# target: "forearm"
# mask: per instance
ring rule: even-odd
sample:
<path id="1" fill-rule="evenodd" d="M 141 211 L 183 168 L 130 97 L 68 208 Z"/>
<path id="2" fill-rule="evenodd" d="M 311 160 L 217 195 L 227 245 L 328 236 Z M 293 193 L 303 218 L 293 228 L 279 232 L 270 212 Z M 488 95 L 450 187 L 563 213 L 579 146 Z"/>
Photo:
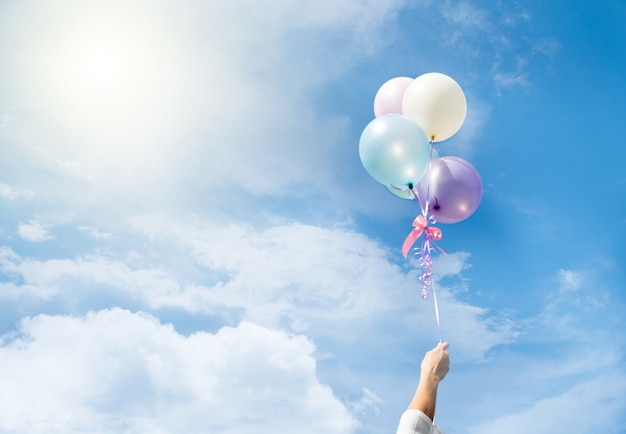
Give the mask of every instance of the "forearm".
<path id="1" fill-rule="evenodd" d="M 413 398 L 409 405 L 408 409 L 414 409 L 420 411 L 434 422 L 435 410 L 439 383 L 445 378 L 449 370 L 449 356 L 446 350 L 449 345 L 446 341 L 438 345 L 432 350 L 427 352 L 421 364 L 421 373 L 419 382 Z"/>
<path id="2" fill-rule="evenodd" d="M 439 380 L 436 376 L 430 375 L 423 375 L 419 383 L 413 398 L 409 405 L 408 409 L 416 409 L 422 412 L 433 421 L 434 419 L 436 405 L 438 384 L 439 384 Z"/>

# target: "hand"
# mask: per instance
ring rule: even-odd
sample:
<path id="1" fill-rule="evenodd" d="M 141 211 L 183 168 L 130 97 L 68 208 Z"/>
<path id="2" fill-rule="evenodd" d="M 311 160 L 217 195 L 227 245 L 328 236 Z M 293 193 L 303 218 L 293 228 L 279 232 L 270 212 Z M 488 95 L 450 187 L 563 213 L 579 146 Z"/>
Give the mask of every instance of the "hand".
<path id="1" fill-rule="evenodd" d="M 445 342 L 439 344 L 433 349 L 426 353 L 421 364 L 421 373 L 419 382 L 414 396 L 409 406 L 409 409 L 416 409 L 421 411 L 433 422 L 435 412 L 437 393 L 439 382 L 444 379 L 449 370 L 450 361 L 448 352 L 445 350 L 449 347 L 449 343 Z"/>
<path id="2" fill-rule="evenodd" d="M 449 342 L 445 342 L 439 344 L 433 349 L 426 353 L 421 364 L 422 378 L 427 378 L 436 381 L 437 383 L 444 379 L 449 370 L 450 361 L 449 354 L 446 350 L 449 346 Z"/>

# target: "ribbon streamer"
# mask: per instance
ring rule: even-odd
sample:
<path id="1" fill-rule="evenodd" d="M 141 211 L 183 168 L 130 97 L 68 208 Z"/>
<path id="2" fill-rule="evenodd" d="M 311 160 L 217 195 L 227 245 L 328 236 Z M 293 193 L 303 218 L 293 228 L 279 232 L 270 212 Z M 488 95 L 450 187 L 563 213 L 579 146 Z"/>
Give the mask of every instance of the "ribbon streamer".
<path id="1" fill-rule="evenodd" d="M 431 253 L 434 246 L 444 254 L 446 252 L 433 242 L 438 241 L 442 239 L 442 231 L 438 228 L 428 226 L 428 219 L 423 215 L 418 215 L 413 222 L 414 228 L 405 239 L 402 248 L 403 255 L 407 258 L 410 250 L 418 239 L 424 234 L 421 246 L 415 254 L 420 256 L 419 264 L 423 267 L 424 271 L 420 278 L 422 285 L 421 298 L 426 299 L 429 295 L 429 288 L 432 288 L 437 326 L 440 342 L 442 341 L 441 337 L 440 320 L 438 305 L 435 286 L 432 274 L 432 258 Z M 427 214 L 427 206 L 426 208 L 424 214 Z"/>
<path id="2" fill-rule="evenodd" d="M 402 247 L 402 252 L 405 258 L 408 258 L 408 253 L 413 245 L 420 237 L 426 230 L 425 240 L 427 243 L 430 250 L 429 241 L 434 240 L 439 241 L 442 237 L 442 233 L 440 229 L 435 227 L 428 227 L 428 221 L 423 215 L 419 215 L 414 219 L 413 224 L 414 228 L 410 234 L 406 237 Z"/>

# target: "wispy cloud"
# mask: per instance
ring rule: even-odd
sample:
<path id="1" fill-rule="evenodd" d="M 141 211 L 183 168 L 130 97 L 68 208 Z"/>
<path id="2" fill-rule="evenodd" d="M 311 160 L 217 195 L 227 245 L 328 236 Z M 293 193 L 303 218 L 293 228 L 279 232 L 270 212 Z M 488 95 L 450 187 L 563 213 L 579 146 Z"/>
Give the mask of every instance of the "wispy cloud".
<path id="1" fill-rule="evenodd" d="M 0 128 L 5 128 L 9 123 L 13 117 L 12 115 L 2 113 L 1 115 L 0 113 Z"/>
<path id="2" fill-rule="evenodd" d="M 454 2 L 446 1 L 443 6 L 442 9 L 443 16 L 452 23 L 461 29 L 484 31 L 489 29 L 490 25 L 487 13 L 487 10 L 481 9 L 466 1 Z"/>
<path id="3" fill-rule="evenodd" d="M 111 233 L 102 231 L 96 228 L 88 226 L 79 226 L 78 229 L 81 232 L 86 233 L 97 239 L 110 239 L 114 236 Z"/>
<path id="4" fill-rule="evenodd" d="M 54 238 L 54 235 L 49 232 L 49 225 L 43 223 L 37 218 L 35 218 L 26 223 L 20 223 L 17 230 L 18 235 L 23 239 L 27 241 L 34 242 L 40 242 L 50 240 Z"/>
<path id="5" fill-rule="evenodd" d="M 580 272 L 569 270 L 560 269 L 558 272 L 558 275 L 560 283 L 560 287 L 561 291 L 574 291 L 578 290 L 581 286 L 583 282 L 583 278 Z"/>
<path id="6" fill-rule="evenodd" d="M 29 198 L 35 195 L 34 193 L 28 190 L 20 189 L 16 189 L 16 188 L 4 183 L 0 183 L 0 197 L 9 200 L 14 200 L 22 198 Z"/>
<path id="7" fill-rule="evenodd" d="M 539 65 L 548 65 L 561 46 L 556 38 L 548 35 L 536 34 L 532 26 L 532 14 L 515 4 L 503 4 L 498 7 L 489 9 L 470 1 L 446 1 L 441 6 L 441 12 L 446 24 L 446 43 L 460 49 L 476 63 L 489 64 L 492 83 L 499 89 L 531 86 Z"/>
<path id="8" fill-rule="evenodd" d="M 484 384 L 479 398 L 467 408 L 467 418 L 480 409 L 482 421 L 476 420 L 475 425 L 464 429 L 472 433 L 488 433 L 505 432 L 519 433 L 532 431 L 542 433 L 565 431 L 583 434 L 598 429 L 621 431 L 626 420 L 622 417 L 626 408 L 622 393 L 626 385 L 626 374 L 623 369 L 623 343 L 610 331 L 624 328 L 623 309 L 620 300 L 610 299 L 612 292 L 599 277 L 584 269 L 570 270 L 558 269 L 552 278 L 545 281 L 545 295 L 537 297 L 538 314 L 518 322 L 519 335 L 515 346 L 494 351 L 497 362 L 478 367 L 489 371 L 490 384 Z M 484 380 L 485 370 L 464 376 L 467 383 Z M 598 417 L 571 418 L 571 414 L 586 414 L 590 412 Z M 452 420 L 453 425 L 457 430 L 462 427 Z"/>
<path id="9" fill-rule="evenodd" d="M 361 414 L 365 412 L 374 412 L 375 414 L 379 414 L 379 406 L 384 402 L 380 397 L 370 390 L 364 387 L 362 395 L 358 400 L 353 401 L 349 403 L 349 408 L 350 406 L 352 412 L 356 414 Z"/>
<path id="10" fill-rule="evenodd" d="M 495 434 L 505 432 L 513 434 L 518 434 L 531 432 L 541 434 L 548 434 L 556 432 L 585 433 L 597 431 L 622 432 L 626 426 L 616 426 L 615 423 L 626 410 L 626 403 L 623 399 L 623 392 L 626 388 L 626 375 L 622 372 L 613 370 L 610 375 L 603 374 L 591 380 L 578 382 L 579 384 L 564 392 L 540 399 L 526 410 L 520 413 L 508 415 L 470 429 L 471 433 Z M 593 417 L 587 416 L 593 413 Z"/>

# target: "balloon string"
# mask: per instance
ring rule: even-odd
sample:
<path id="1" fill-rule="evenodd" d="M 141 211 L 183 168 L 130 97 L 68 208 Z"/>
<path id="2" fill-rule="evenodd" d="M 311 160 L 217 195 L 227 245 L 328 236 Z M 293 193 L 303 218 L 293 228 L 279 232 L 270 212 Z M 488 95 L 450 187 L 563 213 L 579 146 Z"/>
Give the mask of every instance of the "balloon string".
<path id="1" fill-rule="evenodd" d="M 432 249 L 431 242 L 436 247 L 444 254 L 446 253 L 435 244 L 430 233 L 426 232 L 423 239 L 421 249 L 419 248 L 420 262 L 424 269 L 424 273 L 419 277 L 423 285 L 421 294 L 423 299 L 428 298 L 428 287 L 430 286 L 432 290 L 439 343 L 442 343 L 441 329 L 439 308 L 434 279 L 432 275 L 432 258 L 431 253 Z M 412 192 L 415 199 L 419 206 L 423 216 L 426 222 L 435 223 L 436 221 L 433 216 L 429 216 L 430 206 L 430 185 L 427 185 L 426 194 L 426 198 L 420 198 L 415 184 L 409 184 L 408 189 Z M 433 157 L 434 149 L 433 140 L 430 140 L 430 152 L 428 165 L 428 169 L 430 169 Z"/>
<path id="2" fill-rule="evenodd" d="M 427 184 L 426 198 L 421 198 L 419 195 L 415 184 L 411 183 L 408 186 L 409 191 L 413 193 L 413 195 L 421 210 L 424 217 L 428 218 L 429 205 L 430 199 L 430 184 Z M 427 171 L 431 168 L 433 156 L 435 150 L 433 140 L 430 140 L 429 143 L 430 144 L 428 165 L 427 166 Z"/>
<path id="3" fill-rule="evenodd" d="M 416 188 L 414 184 L 410 183 L 408 186 L 409 191 L 413 194 L 413 196 L 422 212 L 423 215 L 424 213 L 424 206 L 419 196 Z"/>
<path id="4" fill-rule="evenodd" d="M 409 190 L 412 192 L 415 199 L 418 204 L 419 207 L 422 212 L 422 214 L 425 218 L 428 211 L 428 201 L 424 202 L 423 202 L 419 196 L 417 189 L 414 184 L 409 184 Z"/>
<path id="5" fill-rule="evenodd" d="M 438 304 L 436 291 L 435 287 L 434 278 L 432 281 L 432 288 L 434 304 L 436 320 L 439 339 L 439 343 L 442 343 L 442 339 L 440 321 L 439 309 Z"/>

